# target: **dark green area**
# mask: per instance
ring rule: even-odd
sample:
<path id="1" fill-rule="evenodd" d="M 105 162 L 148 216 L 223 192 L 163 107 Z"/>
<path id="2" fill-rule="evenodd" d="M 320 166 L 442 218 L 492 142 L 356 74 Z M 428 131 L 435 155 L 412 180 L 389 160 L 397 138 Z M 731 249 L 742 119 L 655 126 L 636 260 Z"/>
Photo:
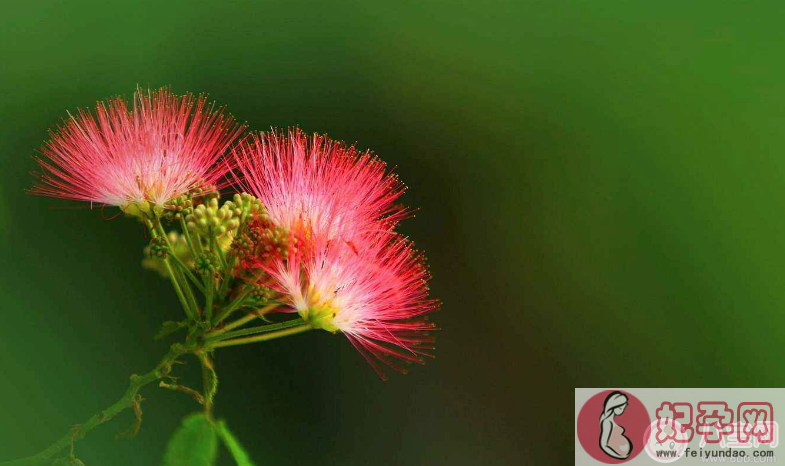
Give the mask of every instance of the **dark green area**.
<path id="1" fill-rule="evenodd" d="M 785 301 L 785 160 L 782 2 L 471 1 L 419 2 L 330 1 L 110 2 L 5 0 L 0 7 L 0 321 L 0 461 L 34 453 L 121 395 L 130 373 L 150 370 L 165 351 L 167 343 L 151 339 L 163 320 L 180 320 L 178 304 L 167 283 L 139 266 L 145 237 L 141 226 L 126 219 L 102 220 L 99 210 L 73 209 L 75 204 L 25 195 L 35 165 L 31 156 L 65 112 L 115 94 L 131 95 L 135 85 L 171 85 L 176 92 L 206 92 L 255 129 L 296 125 L 370 148 L 395 167 L 410 188 L 405 200 L 421 210 L 402 227 L 430 256 L 433 294 L 444 300 L 436 361 L 383 384 L 344 338 L 318 332 L 219 352 L 215 361 L 221 382 L 215 408 L 259 465 L 504 465 L 556 463 L 572 457 L 573 386 L 778 386 Z M 142 433 L 131 442 L 113 439 L 133 421 L 129 412 L 92 433 L 76 450 L 87 465 L 159 465 L 169 436 L 196 405 L 185 395 L 147 387 Z M 199 379 L 197 361 L 178 369 L 195 385 Z"/>

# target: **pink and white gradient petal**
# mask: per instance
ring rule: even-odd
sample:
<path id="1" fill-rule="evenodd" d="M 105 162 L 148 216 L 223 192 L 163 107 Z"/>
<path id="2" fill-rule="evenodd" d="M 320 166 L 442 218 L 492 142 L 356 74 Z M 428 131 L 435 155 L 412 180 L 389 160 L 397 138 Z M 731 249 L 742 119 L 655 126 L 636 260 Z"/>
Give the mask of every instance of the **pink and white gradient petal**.
<path id="1" fill-rule="evenodd" d="M 187 192 L 200 183 L 215 184 L 224 176 L 228 168 L 225 163 L 218 163 L 221 156 L 245 129 L 208 103 L 205 96 L 175 95 L 166 87 L 154 91 L 137 88 L 129 108 L 128 102 L 119 97 L 98 103 L 94 114 L 81 109 L 76 116 L 70 115 L 57 130 L 50 133 L 51 138 L 41 150 L 41 156 L 37 160 L 42 171 L 31 193 L 53 197 L 124 207 L 130 204 L 147 202 L 160 208 L 174 198 Z"/>

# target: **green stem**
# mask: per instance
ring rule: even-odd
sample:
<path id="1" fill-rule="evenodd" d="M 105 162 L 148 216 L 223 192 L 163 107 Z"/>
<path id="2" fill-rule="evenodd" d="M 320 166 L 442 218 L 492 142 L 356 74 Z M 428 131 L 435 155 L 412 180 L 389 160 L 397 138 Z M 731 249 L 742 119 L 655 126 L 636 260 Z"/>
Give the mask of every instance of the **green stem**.
<path id="1" fill-rule="evenodd" d="M 213 311 L 213 301 L 215 282 L 215 272 L 210 272 L 205 277 L 205 286 L 209 292 L 206 294 L 205 317 L 205 322 L 211 322 Z M 209 238 L 209 246 L 211 251 L 220 250 L 220 247 L 216 247 L 216 235 L 211 231 Z"/>
<path id="2" fill-rule="evenodd" d="M 204 410 L 207 417 L 212 420 L 212 416 L 213 400 L 217 385 L 217 379 L 212 361 L 211 360 L 206 352 L 200 352 L 196 354 L 201 364 L 203 380 Z"/>
<path id="3" fill-rule="evenodd" d="M 234 266 L 235 259 L 235 255 L 230 252 L 225 269 L 224 268 L 223 277 L 218 296 L 222 298 L 225 298 L 229 288 L 229 285 L 233 279 L 232 274 L 232 270 Z"/>
<path id="4" fill-rule="evenodd" d="M 229 315 L 236 310 L 247 297 L 248 295 L 252 293 L 254 289 L 253 285 L 249 284 L 244 288 L 232 302 L 222 311 L 215 316 L 212 321 L 213 325 L 216 325 Z"/>
<path id="5" fill-rule="evenodd" d="M 313 329 L 308 323 L 294 327 L 292 327 L 278 331 L 266 333 L 259 335 L 231 340 L 224 340 L 206 344 L 210 348 L 215 348 L 239 345 L 249 344 L 279 338 L 304 332 Z"/>
<path id="6" fill-rule="evenodd" d="M 91 431 L 98 426 L 108 421 L 127 408 L 132 407 L 136 399 L 138 391 L 144 386 L 162 378 L 170 373 L 172 365 L 178 357 L 194 351 L 196 347 L 174 344 L 155 369 L 141 376 L 135 375 L 131 376 L 129 385 L 124 395 L 116 402 L 107 408 L 94 415 L 41 452 L 35 455 L 16 460 L 0 463 L 0 466 L 34 466 L 48 464 L 52 457 L 75 442 L 82 439 Z"/>
<path id="7" fill-rule="evenodd" d="M 194 315 L 198 317 L 200 314 L 200 309 L 194 294 L 185 276 L 181 274 L 178 274 L 187 299 L 193 311 Z"/>
<path id="8" fill-rule="evenodd" d="M 214 233 L 211 233 L 210 240 L 210 246 L 212 250 L 216 252 L 222 267 L 224 270 L 226 267 L 226 261 L 221 248 L 217 243 L 216 236 Z"/>
<path id="9" fill-rule="evenodd" d="M 172 250 L 170 253 L 172 257 L 180 268 L 182 272 L 186 275 L 197 288 L 201 292 L 205 295 L 205 288 L 196 277 L 189 269 L 186 264 L 182 262 L 182 260 L 177 257 Z"/>
<path id="10" fill-rule="evenodd" d="M 199 308 L 192 290 L 188 282 L 178 268 L 173 274 L 177 276 L 178 285 L 182 290 L 188 304 L 191 310 L 191 318 L 195 319 L 199 314 Z M 169 250 L 170 254 L 167 254 L 167 260 L 173 258 L 179 261 L 179 260 L 174 253 L 165 230 L 164 230 L 159 218 L 156 218 L 154 227 L 163 238 L 164 238 Z M 185 268 L 184 263 L 182 268 Z"/>
<path id="11" fill-rule="evenodd" d="M 205 296 L 206 300 L 205 309 L 205 321 L 210 323 L 212 316 L 213 304 L 214 282 L 214 272 L 208 271 L 205 278 L 205 285 L 206 291 Z"/>
<path id="12" fill-rule="evenodd" d="M 187 244 L 192 255 L 194 259 L 197 257 L 197 254 L 191 237 L 186 224 L 185 219 L 182 214 L 180 217 L 180 223 L 183 235 L 186 239 Z"/>
<path id="13" fill-rule="evenodd" d="M 225 333 L 235 328 L 240 327 L 245 324 L 252 320 L 257 319 L 260 315 L 255 312 L 253 312 L 239 319 L 224 326 L 223 328 L 207 334 L 208 337 L 215 336 L 215 335 Z"/>
<path id="14" fill-rule="evenodd" d="M 265 333 L 289 328 L 304 324 L 305 320 L 301 319 L 295 319 L 279 323 L 259 326 L 222 333 L 206 339 L 207 343 L 226 340 L 231 338 L 261 333 Z"/>
<path id="15" fill-rule="evenodd" d="M 194 237 L 195 239 L 193 243 L 197 254 L 201 254 L 204 252 L 202 243 L 201 236 L 198 232 L 194 232 Z"/>
<path id="16" fill-rule="evenodd" d="M 250 321 L 265 315 L 272 310 L 280 306 L 280 303 L 273 303 L 255 311 L 249 313 L 245 316 L 235 321 L 225 325 L 223 328 L 207 333 L 205 336 L 209 338 L 218 335 L 228 332 L 228 331 L 241 326 Z"/>
<path id="17" fill-rule="evenodd" d="M 171 266 L 169 255 L 168 253 L 167 258 L 163 261 L 173 287 L 178 298 L 187 316 L 191 319 L 195 319 L 187 300 L 178 282 L 177 276 Z M 153 238 L 157 238 L 158 234 L 157 230 L 149 220 L 145 220 Z M 164 237 L 166 236 L 164 232 Z M 168 245 L 168 238 L 167 243 Z"/>

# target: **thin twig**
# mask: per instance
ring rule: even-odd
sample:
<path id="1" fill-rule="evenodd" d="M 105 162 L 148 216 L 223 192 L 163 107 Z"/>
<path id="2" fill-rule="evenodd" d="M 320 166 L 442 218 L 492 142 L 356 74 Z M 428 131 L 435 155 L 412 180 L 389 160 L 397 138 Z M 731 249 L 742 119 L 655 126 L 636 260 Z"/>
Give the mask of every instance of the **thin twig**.
<path id="1" fill-rule="evenodd" d="M 129 385 L 124 395 L 112 405 L 100 412 L 95 414 L 85 422 L 81 424 L 76 432 L 71 431 L 42 451 L 35 455 L 21 459 L 0 463 L 0 466 L 36 466 L 46 464 L 52 457 L 65 448 L 71 446 L 73 442 L 83 439 L 91 430 L 113 418 L 126 409 L 133 406 L 137 399 L 137 393 L 143 386 L 167 376 L 175 360 L 184 354 L 195 352 L 196 347 L 191 345 L 174 344 L 154 370 L 140 376 L 135 374 L 131 376 Z"/>
<path id="2" fill-rule="evenodd" d="M 198 403 L 202 405 L 205 405 L 205 400 L 201 393 L 196 390 L 183 385 L 177 384 L 170 384 L 162 380 L 159 384 L 159 387 L 170 390 L 179 392 L 184 393 L 190 396 Z"/>

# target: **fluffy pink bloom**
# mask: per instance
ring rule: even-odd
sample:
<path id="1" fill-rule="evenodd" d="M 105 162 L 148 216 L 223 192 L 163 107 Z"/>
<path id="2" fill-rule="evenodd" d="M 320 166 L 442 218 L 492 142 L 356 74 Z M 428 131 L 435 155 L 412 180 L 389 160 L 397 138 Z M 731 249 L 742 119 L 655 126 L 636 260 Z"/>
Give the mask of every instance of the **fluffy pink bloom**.
<path id="1" fill-rule="evenodd" d="M 288 254 L 264 254 L 247 262 L 266 271 L 269 279 L 264 282 L 280 293 L 289 310 L 298 312 L 312 327 L 345 334 L 382 377 L 379 362 L 403 372 L 402 362 L 423 362 L 423 356 L 431 356 L 433 338 L 428 333 L 435 328 L 423 316 L 438 306 L 436 301 L 428 299 L 427 281 L 429 277 L 422 255 L 415 253 L 410 243 L 391 231 L 406 213 L 396 202 L 404 188 L 396 177 L 386 172 L 384 163 L 367 153 L 362 153 L 320 136 L 308 137 L 297 129 L 285 136 L 275 132 L 253 137 L 234 150 L 235 176 L 238 185 L 258 197 L 267 209 L 272 226 L 289 230 Z M 272 227 L 259 221 L 254 228 L 262 230 Z"/>
<path id="2" fill-rule="evenodd" d="M 275 131 L 252 136 L 233 151 L 236 168 L 235 179 L 238 186 L 259 198 L 276 224 L 294 231 L 306 231 L 318 235 L 324 235 L 329 239 L 341 236 L 348 241 L 355 236 L 392 228 L 407 212 L 395 203 L 405 189 L 396 176 L 386 170 L 386 164 L 368 152 L 363 153 L 319 135 L 308 136 L 298 129 L 289 131 L 288 136 Z"/>
<path id="3" fill-rule="evenodd" d="M 379 361 L 400 372 L 406 372 L 400 362 L 424 362 L 422 356 L 432 356 L 433 339 L 429 332 L 434 330 L 434 325 L 425 319 L 424 315 L 438 307 L 438 301 L 428 299 L 427 281 L 430 277 L 424 264 L 424 257 L 413 250 L 410 243 L 398 235 L 380 232 L 353 246 L 339 240 L 328 241 L 317 240 L 308 253 L 296 252 L 286 261 L 276 261 L 266 268 L 274 282 L 273 287 L 284 296 L 290 306 L 314 327 L 345 334 L 383 379 L 384 374 L 379 365 Z"/>
<path id="4" fill-rule="evenodd" d="M 203 96 L 175 96 L 166 87 L 152 92 L 137 88 L 129 110 L 127 101 L 119 97 L 98 103 L 95 114 L 80 109 L 77 116 L 70 116 L 56 132 L 51 132 L 51 139 L 41 150 L 43 157 L 37 160 L 43 172 L 31 193 L 54 197 L 86 201 L 123 207 L 136 203 L 148 202 L 159 207 L 200 183 L 215 184 L 226 172 L 226 165 L 216 163 L 220 156 L 240 134 L 243 129 L 220 109 L 214 109 Z"/>

